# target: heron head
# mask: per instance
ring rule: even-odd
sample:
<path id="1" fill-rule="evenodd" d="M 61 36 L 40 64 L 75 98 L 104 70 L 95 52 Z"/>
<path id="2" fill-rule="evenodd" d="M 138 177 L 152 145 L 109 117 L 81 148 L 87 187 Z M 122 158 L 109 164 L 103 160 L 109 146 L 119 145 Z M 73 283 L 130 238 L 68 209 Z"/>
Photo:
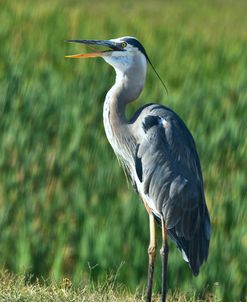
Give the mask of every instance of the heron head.
<path id="1" fill-rule="evenodd" d="M 64 42 L 72 42 L 84 44 L 90 46 L 94 49 L 94 52 L 84 54 L 68 55 L 64 57 L 69 58 L 86 58 L 101 57 L 109 64 L 113 66 L 117 73 L 123 74 L 127 72 L 130 74 L 139 74 L 140 78 L 143 78 L 143 82 L 145 80 L 147 64 L 147 60 L 164 87 L 168 95 L 168 92 L 166 86 L 151 62 L 142 44 L 135 38 L 130 36 L 129 36 L 119 38 L 107 40 L 67 40 Z M 96 50 L 100 46 L 106 47 L 103 50 Z"/>
<path id="2" fill-rule="evenodd" d="M 72 42 L 84 44 L 90 46 L 94 49 L 94 52 L 82 54 L 70 55 L 66 56 L 66 58 L 86 58 L 101 57 L 109 64 L 113 66 L 116 70 L 124 72 L 134 67 L 143 67 L 146 74 L 146 68 L 148 57 L 146 51 L 142 45 L 137 39 L 133 37 L 128 36 L 115 39 L 105 40 L 66 40 L 66 42 Z M 104 47 L 104 50 L 97 50 L 96 47 L 100 47 Z"/>

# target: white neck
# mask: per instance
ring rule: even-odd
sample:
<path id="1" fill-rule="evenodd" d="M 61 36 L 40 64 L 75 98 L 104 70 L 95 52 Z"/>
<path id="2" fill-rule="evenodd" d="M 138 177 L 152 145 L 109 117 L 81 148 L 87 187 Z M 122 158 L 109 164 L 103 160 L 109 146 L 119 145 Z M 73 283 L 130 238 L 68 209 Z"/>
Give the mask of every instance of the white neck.
<path id="1" fill-rule="evenodd" d="M 105 99 L 104 106 L 103 117 L 104 121 L 104 125 L 107 138 L 116 153 L 120 153 L 119 149 L 121 144 L 120 144 L 127 134 L 128 128 L 128 121 L 125 115 L 125 108 L 128 103 L 133 101 L 138 98 L 143 88 L 145 82 L 146 74 L 146 60 L 144 56 L 132 57 L 132 67 L 128 68 L 124 68 L 120 69 L 121 66 L 114 66 L 112 62 L 108 62 L 114 67 L 116 74 L 115 84 L 112 87 L 108 92 Z"/>

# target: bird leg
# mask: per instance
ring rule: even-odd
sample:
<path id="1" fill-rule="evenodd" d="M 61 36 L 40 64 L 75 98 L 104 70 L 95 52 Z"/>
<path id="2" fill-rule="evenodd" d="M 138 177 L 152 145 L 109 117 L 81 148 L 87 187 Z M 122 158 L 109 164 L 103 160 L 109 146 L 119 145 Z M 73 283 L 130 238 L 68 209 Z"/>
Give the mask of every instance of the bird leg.
<path id="1" fill-rule="evenodd" d="M 161 302 L 165 302 L 166 301 L 167 285 L 167 272 L 168 254 L 168 250 L 169 252 L 168 245 L 167 236 L 167 232 L 163 216 L 161 219 L 162 227 L 162 246 L 160 250 L 160 252 L 162 263 L 162 287 Z"/>
<path id="2" fill-rule="evenodd" d="M 156 234 L 155 221 L 153 213 L 150 210 L 149 214 L 150 230 L 150 243 L 148 249 L 149 262 L 148 271 L 148 279 L 146 295 L 146 302 L 151 302 L 152 292 L 153 276 L 155 259 L 156 251 Z"/>

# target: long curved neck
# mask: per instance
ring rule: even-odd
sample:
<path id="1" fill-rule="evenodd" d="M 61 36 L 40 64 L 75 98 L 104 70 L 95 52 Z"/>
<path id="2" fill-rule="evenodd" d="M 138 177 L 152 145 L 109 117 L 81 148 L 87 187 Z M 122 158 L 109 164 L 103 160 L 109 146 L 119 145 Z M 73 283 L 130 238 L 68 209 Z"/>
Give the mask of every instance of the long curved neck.
<path id="1" fill-rule="evenodd" d="M 143 88 L 145 80 L 146 72 L 140 73 L 136 75 L 136 69 L 132 70 L 130 69 L 124 72 L 121 71 L 115 68 L 116 74 L 116 80 L 114 85 L 108 92 L 105 99 L 104 106 L 103 116 L 104 120 L 104 125 L 107 138 L 116 153 L 119 153 L 117 149 L 119 145 L 122 145 L 121 142 L 128 134 L 128 121 L 125 115 L 125 109 L 127 104 L 135 100 L 140 94 Z"/>

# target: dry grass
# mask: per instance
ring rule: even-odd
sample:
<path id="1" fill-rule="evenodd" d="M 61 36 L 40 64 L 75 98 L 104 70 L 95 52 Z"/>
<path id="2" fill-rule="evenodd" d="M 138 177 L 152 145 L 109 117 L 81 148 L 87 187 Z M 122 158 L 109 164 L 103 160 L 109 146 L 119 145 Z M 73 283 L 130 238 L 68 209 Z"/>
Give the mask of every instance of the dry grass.
<path id="1" fill-rule="evenodd" d="M 39 302 L 43 301 L 48 302 L 101 302 L 108 301 L 112 302 L 116 301 L 121 302 L 135 302 L 144 301 L 145 299 L 144 291 L 138 290 L 134 293 L 129 292 L 126 287 L 114 284 L 114 278 L 110 278 L 107 282 L 100 285 L 88 284 L 74 287 L 70 279 L 64 278 L 60 283 L 52 282 L 54 281 L 40 280 L 36 279 L 31 281 L 32 277 L 27 277 L 23 275 L 14 275 L 6 271 L 1 271 L 0 276 L 0 301 L 3 302 Z M 208 302 L 219 301 L 214 297 L 209 295 L 203 300 L 196 298 L 194 293 L 181 293 L 178 292 L 168 295 L 168 302 L 201 302 L 203 301 Z M 160 301 L 160 296 L 158 295 L 153 295 L 153 302 Z"/>

